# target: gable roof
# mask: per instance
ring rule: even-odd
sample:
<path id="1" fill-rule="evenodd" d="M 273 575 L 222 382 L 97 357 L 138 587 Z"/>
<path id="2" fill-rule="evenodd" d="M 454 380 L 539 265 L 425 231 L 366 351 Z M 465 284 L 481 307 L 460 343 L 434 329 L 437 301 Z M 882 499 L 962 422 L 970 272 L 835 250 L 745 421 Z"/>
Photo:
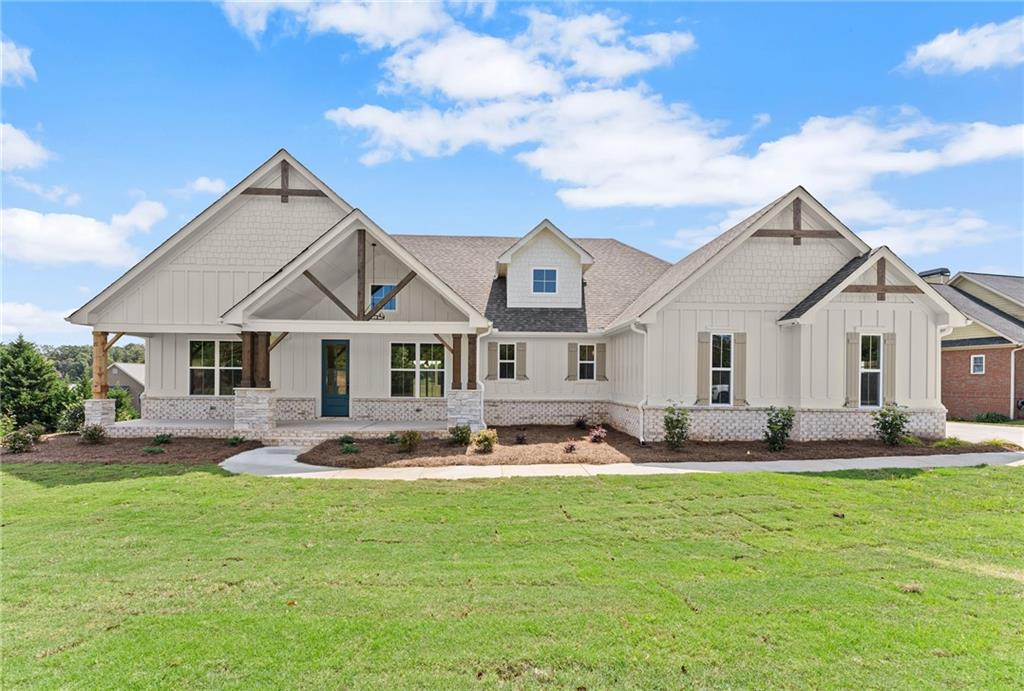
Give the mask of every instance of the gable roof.
<path id="1" fill-rule="evenodd" d="M 1024 276 L 992 274 L 972 272 L 958 272 L 950 282 L 951 283 L 959 278 L 963 278 L 973 282 L 982 287 L 1024 306 Z"/>
<path id="2" fill-rule="evenodd" d="M 934 285 L 935 289 L 955 307 L 969 318 L 1014 343 L 1024 343 L 1024 322 L 1006 313 L 970 294 L 952 285 Z"/>
<path id="3" fill-rule="evenodd" d="M 539 332 L 585 332 L 603 329 L 654 280 L 670 266 L 668 262 L 612 239 L 579 238 L 574 241 L 593 258 L 593 266 L 586 274 L 583 306 L 579 308 L 507 308 L 505 301 L 506 282 L 504 278 L 495 276 L 493 264 L 516 238 L 494 236 L 395 235 L 391 236 L 414 254 L 491 321 L 498 331 Z"/>
<path id="4" fill-rule="evenodd" d="M 280 149 L 243 179 L 163 242 L 93 298 L 65 318 L 67 321 L 78 324 L 88 324 L 88 314 L 95 310 L 120 290 L 152 267 L 176 248 L 182 246 L 185 241 L 207 221 L 241 195 L 243 191 L 262 178 L 273 172 L 284 160 L 301 175 L 307 179 L 345 212 L 349 212 L 354 208 L 336 193 L 286 150 Z"/>
<path id="5" fill-rule="evenodd" d="M 133 363 L 115 362 L 108 365 L 108 370 L 115 368 L 119 369 L 126 375 L 144 387 L 145 385 L 145 363 Z"/>
<path id="6" fill-rule="evenodd" d="M 517 240 L 497 258 L 498 264 L 506 264 L 510 263 L 515 252 L 525 246 L 540 233 L 546 231 L 550 232 L 571 250 L 577 254 L 586 272 L 587 266 L 594 264 L 594 257 L 575 240 L 569 237 L 549 220 L 545 218 L 529 232 L 521 238 Z"/>
<path id="7" fill-rule="evenodd" d="M 871 255 L 870 253 L 864 253 L 851 259 L 843 266 L 779 319 L 783 321 L 797 319 L 802 316 L 817 304 L 822 301 L 838 286 L 867 262 Z"/>

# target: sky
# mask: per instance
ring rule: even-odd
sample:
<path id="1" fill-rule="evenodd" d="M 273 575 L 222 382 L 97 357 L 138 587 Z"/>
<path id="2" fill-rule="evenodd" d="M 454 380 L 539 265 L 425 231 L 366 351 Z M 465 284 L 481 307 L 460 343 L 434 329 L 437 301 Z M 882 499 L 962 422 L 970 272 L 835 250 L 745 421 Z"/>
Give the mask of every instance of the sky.
<path id="1" fill-rule="evenodd" d="M 522 235 L 547 217 L 572 237 L 614 237 L 672 262 L 800 183 L 872 246 L 888 245 L 913 267 L 1024 274 L 1024 23 L 1019 4 L 842 4 L 360 3 L 3 3 L 0 156 L 2 160 L 2 333 L 5 340 L 18 334 L 50 344 L 90 342 L 89 331 L 62 320 L 283 146 L 335 190 L 391 233 Z"/>

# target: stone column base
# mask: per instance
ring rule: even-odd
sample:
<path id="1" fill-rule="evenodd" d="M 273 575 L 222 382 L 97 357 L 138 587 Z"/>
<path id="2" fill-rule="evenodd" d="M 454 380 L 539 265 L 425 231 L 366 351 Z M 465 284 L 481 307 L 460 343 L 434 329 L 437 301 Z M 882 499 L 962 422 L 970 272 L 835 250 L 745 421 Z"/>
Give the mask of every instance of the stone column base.
<path id="1" fill-rule="evenodd" d="M 84 406 L 84 426 L 100 425 L 105 428 L 114 424 L 115 420 L 115 409 L 116 401 L 113 399 L 87 399 L 83 402 Z"/>
<path id="2" fill-rule="evenodd" d="M 447 423 L 450 428 L 459 425 L 468 425 L 474 432 L 484 428 L 484 423 L 482 417 L 482 392 L 479 388 L 474 390 L 464 389 L 450 390 L 447 395 Z"/>
<path id="3" fill-rule="evenodd" d="M 263 432 L 271 430 L 274 426 L 276 421 L 276 405 L 274 395 L 274 389 L 266 388 L 236 388 L 234 392 L 234 430 L 242 432 Z"/>

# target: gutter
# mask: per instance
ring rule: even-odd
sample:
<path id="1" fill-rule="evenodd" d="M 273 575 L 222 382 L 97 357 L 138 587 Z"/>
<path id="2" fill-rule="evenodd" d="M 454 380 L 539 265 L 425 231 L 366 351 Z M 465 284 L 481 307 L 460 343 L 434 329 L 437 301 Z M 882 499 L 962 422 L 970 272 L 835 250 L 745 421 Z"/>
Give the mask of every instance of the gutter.
<path id="1" fill-rule="evenodd" d="M 645 408 L 648 402 L 648 394 L 647 390 L 648 380 L 647 364 L 648 360 L 648 333 L 646 327 L 642 328 L 638 327 L 639 321 L 630 322 L 630 329 L 634 332 L 643 335 L 642 384 L 642 397 L 638 405 L 640 420 L 639 440 L 641 445 L 645 445 Z"/>
<path id="2" fill-rule="evenodd" d="M 1017 345 L 1019 346 L 1010 351 L 1010 409 L 1009 416 L 1011 420 L 1016 419 L 1016 406 L 1017 398 L 1015 372 L 1016 353 L 1020 352 L 1024 349 L 1024 345 Z"/>

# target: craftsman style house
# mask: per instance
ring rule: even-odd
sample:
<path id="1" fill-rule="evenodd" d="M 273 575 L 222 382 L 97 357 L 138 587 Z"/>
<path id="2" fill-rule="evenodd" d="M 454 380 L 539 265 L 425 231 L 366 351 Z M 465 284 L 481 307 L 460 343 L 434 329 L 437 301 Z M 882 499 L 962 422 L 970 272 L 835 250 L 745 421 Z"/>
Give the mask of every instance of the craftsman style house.
<path id="1" fill-rule="evenodd" d="M 997 413 L 1012 418 L 1024 418 L 1024 276 L 961 272 L 951 278 L 948 269 L 938 269 L 920 274 L 943 296 L 972 322 L 967 326 L 955 328 L 942 339 L 942 400 L 952 418 L 971 419 L 980 414 Z"/>
<path id="2" fill-rule="evenodd" d="M 116 428 L 105 393 L 106 349 L 118 333 L 139 335 L 147 346 L 143 420 L 188 429 L 199 421 L 271 440 L 281 428 L 358 420 L 437 425 L 569 424 L 578 417 L 607 423 L 644 440 L 662 436 L 663 408 L 674 402 L 690 407 L 694 438 L 760 438 L 768 406 L 796 407 L 795 439 L 855 438 L 871 435 L 870 412 L 888 400 L 910 408 L 915 435 L 942 436 L 945 412 L 940 399 L 940 337 L 966 322 L 961 314 L 886 247 L 871 249 L 801 187 L 795 188 L 674 265 L 614 240 L 571 237 L 546 219 L 518 238 L 391 235 L 323 183 L 283 149 L 67 319 L 94 329 L 94 400 L 87 402 L 87 418 L 109 426 L 113 434 L 149 433 L 146 427 Z"/>

